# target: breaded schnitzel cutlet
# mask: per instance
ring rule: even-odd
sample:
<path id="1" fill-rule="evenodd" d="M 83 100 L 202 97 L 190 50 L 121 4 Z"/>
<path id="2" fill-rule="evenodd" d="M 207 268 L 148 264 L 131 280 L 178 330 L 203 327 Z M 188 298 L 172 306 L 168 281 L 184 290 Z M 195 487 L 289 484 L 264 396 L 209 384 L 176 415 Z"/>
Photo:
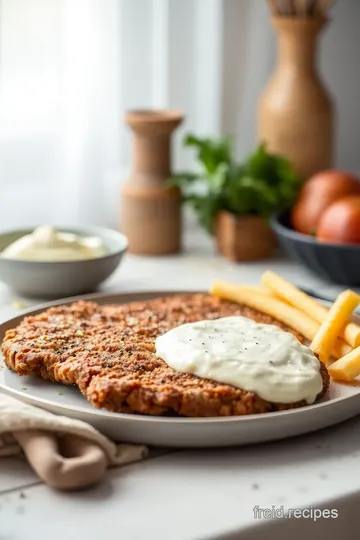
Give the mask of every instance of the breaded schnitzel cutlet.
<path id="1" fill-rule="evenodd" d="M 302 342 L 302 337 L 270 317 L 249 308 L 204 294 L 185 294 L 122 305 L 110 306 L 81 301 L 67 306 L 53 307 L 38 315 L 25 317 L 17 328 L 7 331 L 2 347 L 6 365 L 21 375 L 37 374 L 46 379 L 72 385 L 77 385 L 84 396 L 96 407 L 118 412 L 158 415 L 173 414 L 192 417 L 206 417 L 240 415 L 277 411 L 306 405 L 305 401 L 291 404 L 269 403 L 255 394 L 224 384 L 176 371 L 155 355 L 154 339 L 174 327 L 184 323 L 235 315 L 246 316 L 258 322 L 275 324 L 291 332 Z M 329 377 L 325 366 L 321 364 L 323 390 L 318 398 L 326 392 L 329 384 Z"/>

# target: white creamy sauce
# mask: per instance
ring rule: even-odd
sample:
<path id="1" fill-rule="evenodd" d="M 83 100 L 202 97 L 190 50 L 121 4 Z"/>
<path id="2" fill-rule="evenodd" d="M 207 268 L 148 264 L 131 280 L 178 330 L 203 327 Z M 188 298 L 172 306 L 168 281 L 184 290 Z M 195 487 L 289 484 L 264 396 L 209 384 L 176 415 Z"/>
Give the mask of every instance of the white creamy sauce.
<path id="1" fill-rule="evenodd" d="M 278 403 L 290 403 L 304 400 L 309 404 L 313 403 L 323 387 L 319 361 L 310 349 L 301 343 L 291 334 L 273 325 L 259 324 L 245 317 L 233 316 L 212 320 L 208 320 L 181 325 L 156 338 L 156 354 L 175 370 L 224 383 L 255 393 L 265 400 Z"/>
<path id="2" fill-rule="evenodd" d="M 96 237 L 84 237 L 70 233 L 60 232 L 49 226 L 45 226 L 35 229 L 33 233 L 22 237 L 3 250 L 1 255 L 6 258 L 26 260 L 49 261 L 53 262 L 95 258 L 104 255 L 106 251 L 101 239 Z"/>

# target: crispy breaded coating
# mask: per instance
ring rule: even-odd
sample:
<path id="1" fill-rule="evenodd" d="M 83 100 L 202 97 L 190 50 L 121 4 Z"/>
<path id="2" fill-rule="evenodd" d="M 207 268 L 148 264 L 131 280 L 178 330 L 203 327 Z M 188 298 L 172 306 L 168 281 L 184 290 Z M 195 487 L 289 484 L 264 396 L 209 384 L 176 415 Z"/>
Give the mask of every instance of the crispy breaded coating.
<path id="1" fill-rule="evenodd" d="M 110 306 L 81 301 L 66 306 L 54 307 L 38 315 L 25 317 L 17 328 L 7 331 L 1 348 L 7 366 L 21 375 L 35 374 L 47 379 L 71 385 L 77 385 L 86 399 L 96 407 L 118 412 L 158 415 L 172 414 L 193 417 L 209 417 L 254 414 L 305 406 L 305 402 L 286 404 L 273 403 L 265 401 L 253 393 L 230 386 L 176 371 L 155 355 L 155 338 L 173 328 L 184 323 L 235 315 L 242 315 L 262 323 L 271 323 L 291 332 L 302 341 L 302 337 L 270 317 L 249 308 L 205 294 L 186 294 L 121 305 Z M 319 397 L 325 393 L 329 384 L 329 377 L 325 366 L 321 364 L 323 391 Z"/>

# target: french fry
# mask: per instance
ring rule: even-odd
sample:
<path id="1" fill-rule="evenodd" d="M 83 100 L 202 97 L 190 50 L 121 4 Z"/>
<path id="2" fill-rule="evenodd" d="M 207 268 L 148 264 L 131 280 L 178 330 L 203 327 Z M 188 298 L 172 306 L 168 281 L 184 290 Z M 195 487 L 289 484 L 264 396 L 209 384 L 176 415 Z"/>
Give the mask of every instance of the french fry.
<path id="1" fill-rule="evenodd" d="M 354 350 L 351 346 L 342 339 L 341 338 L 337 338 L 337 339 L 334 346 L 332 350 L 332 356 L 337 359 L 339 359 L 348 354 L 352 351 Z"/>
<path id="2" fill-rule="evenodd" d="M 321 324 L 326 318 L 329 310 L 315 299 L 303 292 L 283 278 L 272 271 L 265 271 L 261 279 L 261 284 L 269 289 L 277 296 L 295 307 L 308 314 L 314 319 Z M 352 347 L 356 347 L 360 345 L 360 326 L 352 322 L 348 322 L 344 328 L 341 334 L 344 340 Z"/>
<path id="3" fill-rule="evenodd" d="M 318 324 L 305 314 L 274 297 L 251 291 L 220 280 L 215 281 L 209 292 L 215 296 L 246 305 L 273 317 L 278 320 L 286 324 L 290 327 L 296 329 L 308 339 L 312 340 L 316 334 L 318 329 Z"/>
<path id="4" fill-rule="evenodd" d="M 251 292 L 260 293 L 267 296 L 273 296 L 273 292 L 268 288 L 267 287 L 263 287 L 259 285 L 238 284 L 236 286 L 238 289 L 247 291 Z"/>
<path id="5" fill-rule="evenodd" d="M 279 321 L 296 330 L 311 342 L 317 333 L 319 328 L 319 324 L 301 311 L 272 296 L 264 294 L 258 291 L 248 289 L 244 286 L 239 286 L 220 280 L 216 280 L 210 289 L 210 293 L 218 297 L 246 305 L 273 317 Z M 349 353 L 349 347 L 344 341 L 338 340 L 332 354 L 336 359 Z"/>
<path id="6" fill-rule="evenodd" d="M 360 374 L 360 347 L 357 347 L 348 354 L 336 361 L 328 367 L 328 371 L 331 378 L 338 380 L 350 381 L 354 379 Z"/>
<path id="7" fill-rule="evenodd" d="M 354 291 L 346 290 L 339 294 L 335 301 L 328 312 L 326 317 L 322 323 L 310 346 L 314 353 L 318 355 L 321 361 L 327 363 L 330 357 L 331 351 L 335 344 L 337 338 L 343 329 L 352 313 L 359 304 L 360 298 Z"/>

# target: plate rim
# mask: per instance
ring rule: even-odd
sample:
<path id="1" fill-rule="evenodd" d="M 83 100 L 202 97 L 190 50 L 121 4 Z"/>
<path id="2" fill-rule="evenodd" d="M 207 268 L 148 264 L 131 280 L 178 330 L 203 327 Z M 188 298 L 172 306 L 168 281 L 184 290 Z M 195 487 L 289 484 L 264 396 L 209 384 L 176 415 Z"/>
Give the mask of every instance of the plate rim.
<path id="1" fill-rule="evenodd" d="M 78 406 L 63 405 L 45 398 L 34 397 L 18 390 L 10 388 L 5 384 L 4 375 L 7 371 L 16 374 L 5 365 L 0 374 L 0 386 L 0 390 L 13 397 L 18 397 L 25 400 L 35 406 L 39 403 L 53 407 L 65 412 L 70 411 L 93 416 L 98 418 L 102 417 L 110 420 L 121 419 L 122 421 L 151 422 L 166 424 L 176 422 L 176 424 L 221 423 L 253 422 L 258 419 L 259 423 L 266 418 L 277 418 L 297 414 L 309 415 L 311 411 L 318 410 L 325 407 L 335 406 L 349 400 L 355 400 L 360 398 L 360 391 L 349 396 L 342 396 L 326 401 L 322 401 L 306 406 L 278 411 L 245 415 L 212 417 L 169 417 L 129 413 L 113 412 L 102 409 L 93 408 L 88 410 Z M 128 301 L 140 301 L 156 297 L 173 296 L 177 294 L 201 294 L 208 293 L 208 291 L 171 289 L 169 290 L 155 290 L 112 292 L 98 292 L 59 299 L 39 304 L 21 312 L 17 315 L 0 323 L 0 331 L 12 324 L 19 324 L 20 320 L 27 316 L 35 314 L 51 307 L 63 305 L 83 300 L 88 301 L 105 300 L 109 299 L 109 304 L 113 303 L 110 299 L 116 297 L 124 297 L 125 301 L 119 304 L 126 303 L 126 298 L 133 299 Z M 353 318 L 360 323 L 360 316 L 355 314 Z M 332 302 L 320 300 L 321 304 L 328 305 Z M 65 387 L 69 386 L 59 383 L 54 383 Z M 76 388 L 80 394 L 80 390 Z"/>
<path id="2" fill-rule="evenodd" d="M 89 410 L 76 406 L 69 406 L 54 402 L 44 398 L 33 397 L 25 394 L 19 390 L 11 389 L 3 384 L 0 379 L 0 388 L 3 392 L 12 397 L 18 396 L 25 400 L 32 405 L 36 406 L 40 403 L 44 405 L 49 405 L 63 411 L 73 411 L 110 420 L 114 420 L 118 419 L 130 421 L 143 422 L 154 422 L 164 424 L 172 423 L 181 424 L 195 424 L 199 423 L 203 424 L 222 423 L 252 422 L 255 420 L 260 421 L 270 417 L 275 418 L 283 417 L 296 414 L 311 414 L 311 411 L 318 410 L 325 407 L 335 406 L 346 401 L 360 399 L 360 391 L 349 396 L 344 396 L 306 406 L 280 411 L 244 415 L 212 417 L 169 417 L 150 415 L 145 415 L 130 413 L 118 413 L 95 408 Z M 12 370 L 10 370 L 6 367 L 4 372 Z"/>

